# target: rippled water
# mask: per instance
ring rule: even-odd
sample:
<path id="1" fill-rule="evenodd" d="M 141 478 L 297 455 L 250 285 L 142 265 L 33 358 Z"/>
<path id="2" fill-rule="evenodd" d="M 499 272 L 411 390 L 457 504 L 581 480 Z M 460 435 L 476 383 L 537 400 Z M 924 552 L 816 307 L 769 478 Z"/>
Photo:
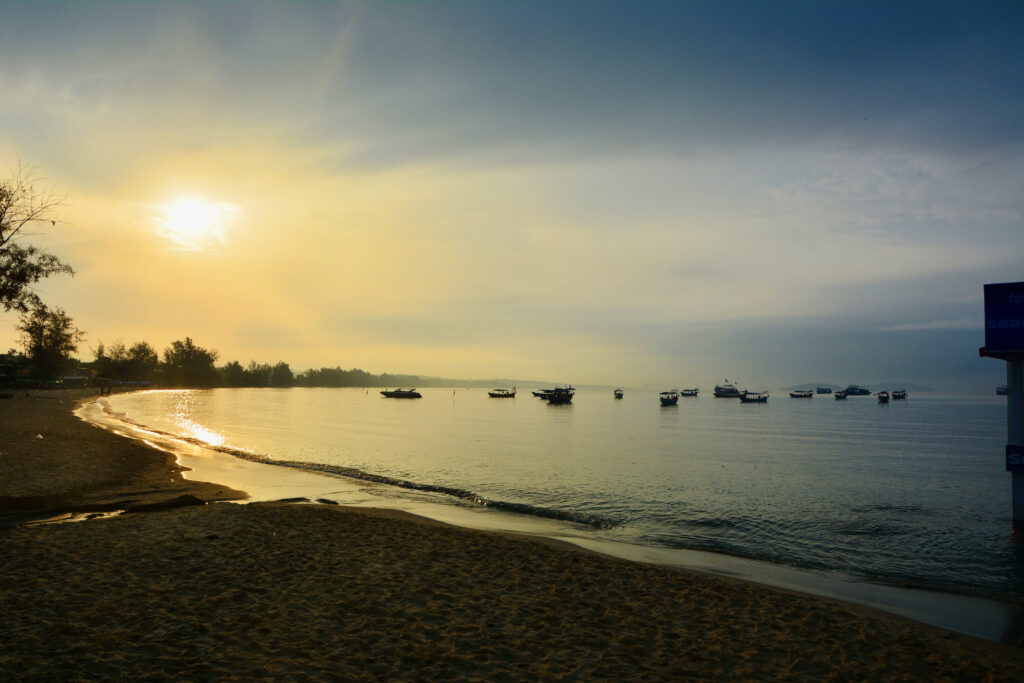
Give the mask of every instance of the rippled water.
<path id="1" fill-rule="evenodd" d="M 661 408 L 655 392 L 630 392 L 616 401 L 610 391 L 580 390 L 571 406 L 550 406 L 521 390 L 516 399 L 489 399 L 484 389 L 424 389 L 420 400 L 382 399 L 375 389 L 220 389 L 206 391 L 157 391 L 111 397 L 111 407 L 139 422 L 161 430 L 286 461 L 299 461 L 452 493 L 453 505 L 499 504 L 510 509 L 576 519 L 589 535 L 636 544 L 706 550 L 802 567 L 842 571 L 870 581 L 983 592 L 1008 597 L 1024 597 L 1024 560 L 1011 535 L 1010 481 L 1002 462 L 1007 417 L 1004 397 L 911 396 L 908 401 L 879 405 L 872 396 L 835 402 L 829 395 L 799 400 L 776 394 L 766 405 L 707 397 L 681 398 L 677 407 Z"/>

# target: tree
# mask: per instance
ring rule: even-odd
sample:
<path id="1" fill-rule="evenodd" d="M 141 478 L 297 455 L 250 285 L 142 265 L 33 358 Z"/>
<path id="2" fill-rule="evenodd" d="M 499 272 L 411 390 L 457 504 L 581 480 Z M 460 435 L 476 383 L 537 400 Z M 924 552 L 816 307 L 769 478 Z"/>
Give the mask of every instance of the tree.
<path id="1" fill-rule="evenodd" d="M 286 362 L 281 361 L 273 367 L 270 377 L 270 385 L 276 387 L 291 387 L 294 383 L 294 376 L 289 366 Z"/>
<path id="2" fill-rule="evenodd" d="M 33 375 L 38 379 L 55 379 L 74 364 L 71 355 L 77 348 L 85 333 L 75 327 L 70 317 L 61 309 L 50 310 L 40 303 L 29 313 L 23 313 L 20 318 L 20 323 L 17 329 L 22 332 L 22 344 L 33 366 Z"/>
<path id="3" fill-rule="evenodd" d="M 52 212 L 64 201 L 50 192 L 41 192 L 36 189 L 37 179 L 31 170 L 20 165 L 8 180 L 0 181 L 0 305 L 5 311 L 16 310 L 24 314 L 42 306 L 41 298 L 31 289 L 34 284 L 51 275 L 61 273 L 74 274 L 73 269 L 57 257 L 34 246 L 23 246 L 16 243 L 28 235 L 23 229 L 31 223 L 49 221 L 55 225 Z"/>
<path id="4" fill-rule="evenodd" d="M 150 381 L 159 363 L 159 358 L 154 348 L 144 340 L 134 344 L 128 349 L 123 374 L 129 379 L 143 381 Z"/>
<path id="5" fill-rule="evenodd" d="M 216 383 L 217 373 L 214 363 L 218 356 L 217 352 L 213 350 L 208 350 L 195 345 L 190 338 L 186 337 L 184 341 L 176 340 L 164 352 L 164 370 L 167 383 L 191 386 L 211 386 Z"/>

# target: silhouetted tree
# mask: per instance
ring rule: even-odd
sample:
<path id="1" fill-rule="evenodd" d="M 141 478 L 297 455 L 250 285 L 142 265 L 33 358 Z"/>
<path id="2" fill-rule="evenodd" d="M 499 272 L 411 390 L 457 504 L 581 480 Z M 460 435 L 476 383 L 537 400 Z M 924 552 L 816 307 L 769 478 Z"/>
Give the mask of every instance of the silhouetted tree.
<path id="1" fill-rule="evenodd" d="M 271 386 L 278 387 L 291 387 L 294 383 L 294 376 L 288 364 L 282 361 L 276 364 L 271 371 L 270 380 Z"/>
<path id="2" fill-rule="evenodd" d="M 147 342 L 141 341 L 134 344 L 128 349 L 123 374 L 124 378 L 141 381 L 151 381 L 159 363 L 159 359 L 156 350 Z"/>
<path id="3" fill-rule="evenodd" d="M 38 191 L 35 186 L 37 180 L 30 169 L 26 169 L 19 164 L 18 168 L 9 179 L 0 182 L 0 304 L 6 312 L 13 309 L 25 314 L 42 306 L 42 302 L 31 286 L 50 275 L 61 273 L 74 274 L 73 269 L 57 257 L 34 246 L 23 246 L 16 243 L 28 235 L 22 230 L 31 223 L 48 221 L 54 223 L 52 213 L 63 200 L 51 193 Z"/>
<path id="4" fill-rule="evenodd" d="M 232 387 L 240 387 L 245 386 L 245 370 L 238 361 L 231 361 L 220 369 L 220 381 L 223 386 Z"/>
<path id="5" fill-rule="evenodd" d="M 50 310 L 41 304 L 34 307 L 31 313 L 23 313 L 20 317 L 20 323 L 17 329 L 22 333 L 22 344 L 33 366 L 33 375 L 38 379 L 54 379 L 75 365 L 70 355 L 75 352 L 85 333 L 75 327 L 70 317 L 61 309 Z"/>
<path id="6" fill-rule="evenodd" d="M 165 381 L 170 384 L 177 384 L 189 386 L 211 386 L 216 384 L 217 372 L 214 363 L 218 356 L 217 352 L 213 350 L 208 350 L 195 345 L 190 338 L 186 337 L 185 341 L 175 340 L 171 346 L 165 349 L 163 366 Z"/>

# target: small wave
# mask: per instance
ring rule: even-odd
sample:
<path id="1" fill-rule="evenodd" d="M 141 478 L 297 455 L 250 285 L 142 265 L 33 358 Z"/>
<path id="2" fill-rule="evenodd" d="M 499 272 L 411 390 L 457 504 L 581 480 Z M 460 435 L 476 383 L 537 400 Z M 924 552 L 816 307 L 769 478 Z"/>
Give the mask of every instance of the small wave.
<path id="1" fill-rule="evenodd" d="M 550 508 L 521 503 L 488 499 L 466 489 L 409 481 L 366 472 L 357 469 L 331 465 L 298 461 L 280 461 L 251 451 L 229 446 L 214 445 L 197 438 L 185 436 L 147 426 L 111 409 L 109 404 L 104 404 L 104 411 L 107 415 L 144 431 L 192 444 L 252 462 L 356 479 L 417 491 L 447 495 L 477 505 L 501 511 L 575 523 L 599 529 L 609 529 L 619 525 L 619 521 L 596 515 L 575 511 Z"/>

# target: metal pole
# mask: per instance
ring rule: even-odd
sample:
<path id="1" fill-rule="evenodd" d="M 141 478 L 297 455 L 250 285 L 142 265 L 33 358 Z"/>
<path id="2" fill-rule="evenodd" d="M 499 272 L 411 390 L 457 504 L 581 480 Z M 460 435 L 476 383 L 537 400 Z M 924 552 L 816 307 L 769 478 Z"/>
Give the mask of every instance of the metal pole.
<path id="1" fill-rule="evenodd" d="M 1010 445 L 1024 446 L 1024 361 L 1018 360 L 1007 361 L 1007 423 L 1008 427 L 1007 442 Z M 1013 523 L 1015 527 L 1024 527 L 1024 472 L 1012 472 Z"/>

